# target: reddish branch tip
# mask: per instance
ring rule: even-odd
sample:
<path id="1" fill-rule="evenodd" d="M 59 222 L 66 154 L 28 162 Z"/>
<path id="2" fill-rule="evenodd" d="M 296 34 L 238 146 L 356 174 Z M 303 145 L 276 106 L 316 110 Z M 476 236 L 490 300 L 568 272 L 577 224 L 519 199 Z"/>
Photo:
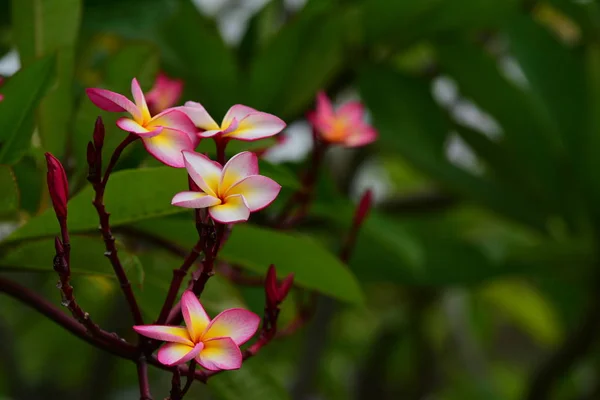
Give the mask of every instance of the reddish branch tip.
<path id="1" fill-rule="evenodd" d="M 278 285 L 275 266 L 274 265 L 270 265 L 265 278 L 265 289 L 267 306 L 270 308 L 276 308 L 287 296 L 293 284 L 294 278 L 294 273 L 290 274 L 282 281 L 281 285 Z"/>
<path id="2" fill-rule="evenodd" d="M 47 169 L 47 180 L 48 188 L 55 212 L 59 220 L 66 219 L 67 215 L 68 183 L 65 171 L 59 160 L 50 153 L 46 153 Z"/>
<path id="3" fill-rule="evenodd" d="M 355 227 L 362 225 L 370 210 L 372 205 L 372 192 L 369 188 L 363 195 L 356 210 L 353 223 Z"/>
<path id="4" fill-rule="evenodd" d="M 90 167 L 91 167 L 95 164 L 96 158 L 96 152 L 94 146 L 94 144 L 90 141 L 87 146 L 87 162 Z"/>
<path id="5" fill-rule="evenodd" d="M 99 116 L 96 121 L 94 130 L 93 137 L 94 146 L 96 150 L 100 150 L 102 147 L 104 142 L 105 134 L 105 128 L 101 117 Z"/>

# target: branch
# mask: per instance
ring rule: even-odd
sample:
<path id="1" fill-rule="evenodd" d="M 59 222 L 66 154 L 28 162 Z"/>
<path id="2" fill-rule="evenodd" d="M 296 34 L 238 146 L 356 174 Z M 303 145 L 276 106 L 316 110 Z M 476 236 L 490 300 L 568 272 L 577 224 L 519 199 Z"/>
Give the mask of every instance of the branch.
<path id="1" fill-rule="evenodd" d="M 144 323 L 140 309 L 127 276 L 118 255 L 114 237 L 113 237 L 109 221 L 110 214 L 106 210 L 103 200 L 104 193 L 111 173 L 119 158 L 123 150 L 130 144 L 137 140 L 138 136 L 130 134 L 115 150 L 111 158 L 101 182 L 92 184 L 96 193 L 93 204 L 97 211 L 100 222 L 100 231 L 104 240 L 106 249 L 105 255 L 110 261 L 119 282 L 128 304 L 135 324 L 140 325 Z"/>
<path id="2" fill-rule="evenodd" d="M 146 359 L 144 355 L 142 355 L 137 362 L 137 368 L 139 385 L 140 393 L 140 400 L 152 400 L 150 392 L 147 369 L 147 363 Z"/>

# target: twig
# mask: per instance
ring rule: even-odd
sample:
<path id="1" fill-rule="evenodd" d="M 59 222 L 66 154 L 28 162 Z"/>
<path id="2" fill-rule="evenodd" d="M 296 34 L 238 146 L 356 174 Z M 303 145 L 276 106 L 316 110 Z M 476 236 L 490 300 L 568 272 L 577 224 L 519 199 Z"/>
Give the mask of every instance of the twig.
<path id="1" fill-rule="evenodd" d="M 145 356 L 141 355 L 137 362 L 137 369 L 139 385 L 140 393 L 140 400 L 152 400 L 152 395 L 151 397 L 148 378 L 147 363 Z"/>
<path id="2" fill-rule="evenodd" d="M 97 211 L 100 222 L 100 231 L 104 240 L 106 249 L 105 255 L 110 261 L 126 299 L 135 324 L 140 325 L 144 323 L 140 309 L 127 276 L 118 255 L 114 237 L 113 237 L 109 221 L 110 214 L 106 210 L 103 197 L 110 175 L 122 152 L 127 146 L 137 140 L 138 136 L 131 134 L 121 142 L 112 155 L 101 182 L 93 185 L 96 194 L 94 199 L 93 204 Z"/>
<path id="3" fill-rule="evenodd" d="M 186 383 L 180 394 L 179 400 L 183 398 L 190 388 L 192 384 L 195 379 L 196 361 L 192 360 L 189 365 Z"/>

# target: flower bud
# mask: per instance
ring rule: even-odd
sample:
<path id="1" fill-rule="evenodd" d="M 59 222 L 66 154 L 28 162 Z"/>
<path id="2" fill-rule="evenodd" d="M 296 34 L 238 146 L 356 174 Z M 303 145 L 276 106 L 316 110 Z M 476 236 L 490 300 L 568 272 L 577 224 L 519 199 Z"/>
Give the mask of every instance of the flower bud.
<path id="1" fill-rule="evenodd" d="M 294 273 L 290 274 L 282 281 L 281 285 L 278 285 L 275 266 L 274 265 L 270 265 L 265 278 L 265 289 L 267 306 L 270 308 L 276 308 L 287 296 L 293 284 L 294 278 Z"/>
<path id="2" fill-rule="evenodd" d="M 95 149 L 100 152 L 103 146 L 105 135 L 105 128 L 101 117 L 99 116 L 96 121 L 95 124 L 93 135 L 93 141 Z"/>
<path id="3" fill-rule="evenodd" d="M 47 169 L 47 183 L 49 192 L 56 215 L 59 220 L 64 220 L 67 216 L 68 182 L 65 171 L 59 160 L 50 153 L 46 153 Z"/>
<path id="4" fill-rule="evenodd" d="M 289 292 L 293 285 L 294 279 L 294 274 L 292 273 L 285 278 L 279 287 L 278 294 L 279 302 L 283 302 L 283 301 L 287 296 Z"/>

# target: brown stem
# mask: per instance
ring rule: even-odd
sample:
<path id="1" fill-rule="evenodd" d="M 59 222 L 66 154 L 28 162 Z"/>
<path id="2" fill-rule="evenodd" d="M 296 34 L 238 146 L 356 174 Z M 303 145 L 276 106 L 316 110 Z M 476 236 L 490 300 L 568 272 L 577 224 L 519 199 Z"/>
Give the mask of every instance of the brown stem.
<path id="1" fill-rule="evenodd" d="M 183 398 L 190 388 L 192 384 L 195 379 L 196 361 L 192 360 L 189 365 L 188 370 L 186 383 L 180 394 L 179 400 Z"/>
<path id="2" fill-rule="evenodd" d="M 121 142 L 112 155 L 102 180 L 100 184 L 93 185 L 96 193 L 93 204 L 97 211 L 100 222 L 100 231 L 104 240 L 106 249 L 105 255 L 110 261 L 124 294 L 134 321 L 138 325 L 143 324 L 143 318 L 131 286 L 119 257 L 115 243 L 115 239 L 112 233 L 109 221 L 110 214 L 106 210 L 103 197 L 110 175 L 122 152 L 127 146 L 137 140 L 138 136 L 131 134 Z"/>
<path id="3" fill-rule="evenodd" d="M 190 268 L 198 258 L 202 249 L 202 238 L 195 245 L 185 259 L 180 268 L 173 271 L 173 278 L 170 285 L 168 293 L 158 318 L 155 324 L 161 325 L 165 323 L 173 306 L 183 280 Z"/>
<path id="4" fill-rule="evenodd" d="M 218 138 L 214 140 L 216 141 L 215 142 L 217 157 L 217 162 L 224 166 L 226 162 L 226 148 L 228 140 L 223 138 Z"/>
<path id="5" fill-rule="evenodd" d="M 152 396 L 151 396 L 148 378 L 147 362 L 146 357 L 142 355 L 137 362 L 137 369 L 139 385 L 140 393 L 140 400 L 152 400 Z"/>

